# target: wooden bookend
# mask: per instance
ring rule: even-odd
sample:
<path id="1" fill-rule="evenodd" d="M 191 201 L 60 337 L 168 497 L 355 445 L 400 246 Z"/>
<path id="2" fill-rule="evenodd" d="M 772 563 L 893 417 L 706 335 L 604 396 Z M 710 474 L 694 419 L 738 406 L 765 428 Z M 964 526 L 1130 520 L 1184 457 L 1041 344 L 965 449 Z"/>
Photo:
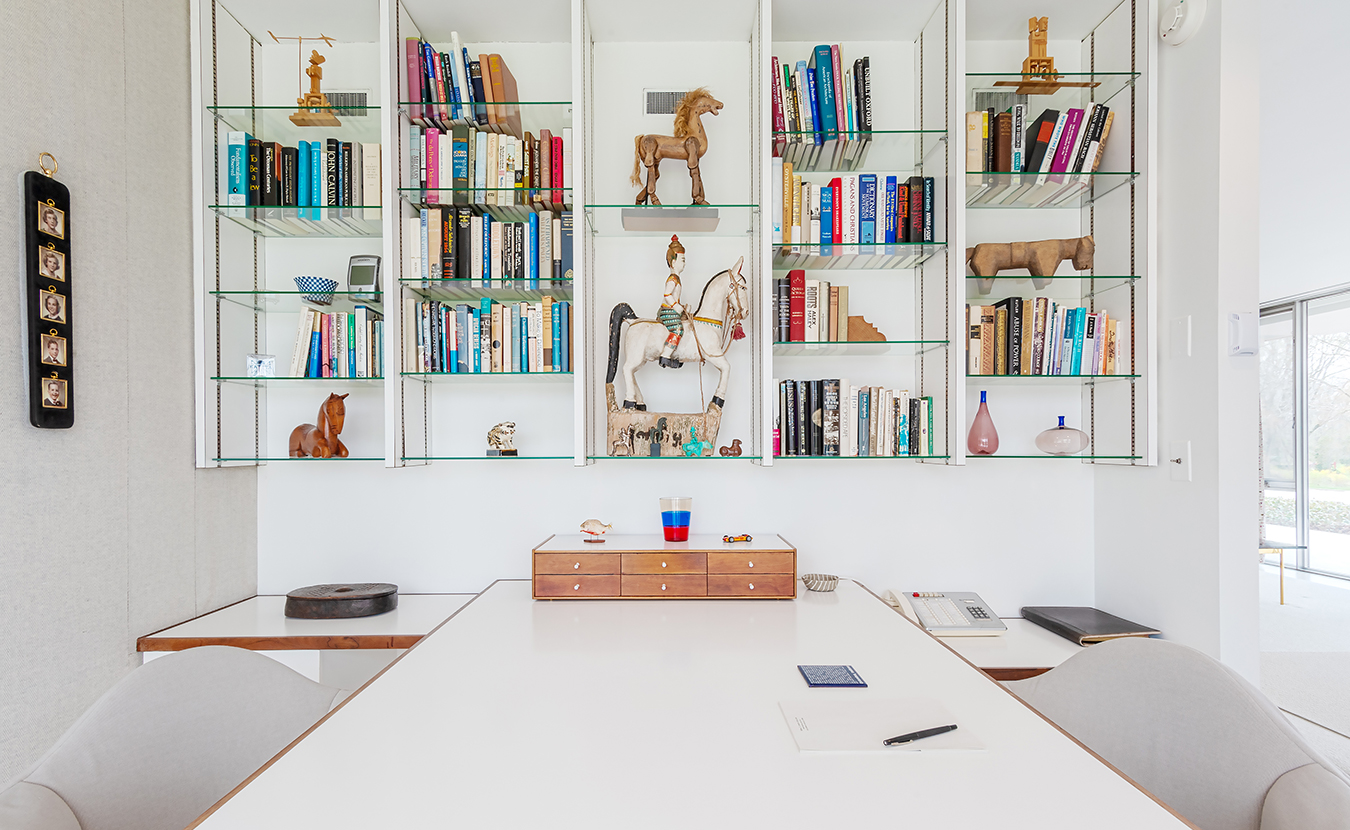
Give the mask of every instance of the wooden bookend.
<path id="1" fill-rule="evenodd" d="M 862 316 L 848 316 L 848 342 L 884 342 L 887 337 Z"/>

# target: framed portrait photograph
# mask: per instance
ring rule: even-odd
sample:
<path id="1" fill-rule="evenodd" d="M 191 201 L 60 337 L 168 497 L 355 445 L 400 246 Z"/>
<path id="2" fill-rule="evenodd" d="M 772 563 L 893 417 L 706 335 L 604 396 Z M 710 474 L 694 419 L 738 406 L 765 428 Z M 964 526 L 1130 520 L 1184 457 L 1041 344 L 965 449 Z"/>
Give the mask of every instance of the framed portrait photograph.
<path id="1" fill-rule="evenodd" d="M 266 378 L 275 377 L 275 371 L 276 359 L 274 355 L 260 355 L 254 354 L 247 357 L 247 377 L 254 378 Z"/>
<path id="2" fill-rule="evenodd" d="M 65 282 L 66 277 L 65 254 L 50 248 L 39 248 L 38 259 L 38 274 L 42 278 Z"/>
<path id="3" fill-rule="evenodd" d="M 63 295 L 51 291 L 39 290 L 39 318 L 49 322 L 62 323 L 68 323 L 66 299 Z"/>
<path id="4" fill-rule="evenodd" d="M 53 366 L 63 367 L 67 365 L 67 339 L 56 335 L 40 335 L 40 360 L 42 364 Z"/>
<path id="5" fill-rule="evenodd" d="M 65 239 L 65 212 L 55 206 L 39 201 L 37 206 L 38 216 L 38 230 L 42 233 L 61 239 Z"/>
<path id="6" fill-rule="evenodd" d="M 68 405 L 68 396 L 67 381 L 56 378 L 43 378 L 41 382 L 42 395 L 41 406 L 45 409 L 66 409 Z"/>

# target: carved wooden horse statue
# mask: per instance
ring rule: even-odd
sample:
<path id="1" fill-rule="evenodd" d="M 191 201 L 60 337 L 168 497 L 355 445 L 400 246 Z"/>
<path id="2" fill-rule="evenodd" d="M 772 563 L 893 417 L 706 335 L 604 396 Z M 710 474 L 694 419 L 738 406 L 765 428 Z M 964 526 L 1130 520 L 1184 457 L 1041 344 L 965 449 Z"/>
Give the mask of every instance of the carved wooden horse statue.
<path id="1" fill-rule="evenodd" d="M 334 457 L 348 458 L 348 450 L 338 437 L 344 427 L 345 413 L 344 399 L 349 395 L 330 394 L 319 409 L 317 420 L 318 425 L 304 424 L 297 426 L 289 437 L 289 457 L 329 458 Z"/>
<path id="2" fill-rule="evenodd" d="M 718 114 L 723 104 L 701 87 L 687 93 L 677 105 L 674 121 L 674 136 L 652 135 L 635 135 L 635 157 L 633 170 L 630 180 L 633 185 L 642 184 L 638 165 L 647 167 L 647 182 L 636 198 L 636 204 L 661 204 L 656 194 L 656 184 L 659 177 L 659 161 L 664 158 L 685 159 L 691 175 L 693 204 L 707 205 L 698 162 L 708 149 L 707 136 L 701 124 L 700 116 L 705 113 Z"/>
<path id="3" fill-rule="evenodd" d="M 1045 240 L 1030 242 L 996 243 L 982 243 L 966 249 L 966 258 L 974 275 L 981 278 L 978 282 L 979 293 L 986 294 L 992 289 L 993 279 L 1000 271 L 1024 268 L 1028 270 L 1037 289 L 1048 286 L 1060 263 L 1068 258 L 1077 271 L 1092 269 L 1096 243 L 1091 236 L 1077 238 Z"/>

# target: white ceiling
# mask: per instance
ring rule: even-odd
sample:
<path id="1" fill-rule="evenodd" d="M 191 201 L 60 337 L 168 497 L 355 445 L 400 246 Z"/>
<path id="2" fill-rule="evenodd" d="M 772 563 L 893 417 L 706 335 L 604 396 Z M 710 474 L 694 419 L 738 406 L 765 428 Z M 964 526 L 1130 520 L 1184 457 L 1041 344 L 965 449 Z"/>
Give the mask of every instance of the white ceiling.
<path id="1" fill-rule="evenodd" d="M 569 42 L 571 38 L 571 0 L 534 0 L 528 4 L 519 0 L 463 0 L 456 2 L 441 0 L 402 0 L 404 7 L 419 29 L 424 39 L 434 43 L 449 43 L 451 31 L 457 32 L 462 43 L 515 42 Z"/>
<path id="2" fill-rule="evenodd" d="M 938 8 L 937 0 L 848 0 L 846 13 L 839 10 L 839 0 L 773 0 L 772 39 L 777 42 L 835 43 L 853 41 L 878 41 L 897 40 L 908 42 L 914 41 Z"/>
<path id="3" fill-rule="evenodd" d="M 338 42 L 376 42 L 379 38 L 379 4 L 370 0 L 221 0 L 221 5 L 261 43 L 272 43 L 269 30 L 279 37 L 313 36 L 326 35 Z M 208 13 L 209 4 L 204 4 L 203 14 Z"/>
<path id="4" fill-rule="evenodd" d="M 1116 7 L 1121 4 L 1120 0 L 997 0 L 967 0 L 966 27 L 968 40 L 1026 40 L 1028 33 L 1028 21 L 1032 16 L 1049 18 L 1049 39 L 1054 40 L 1081 40 Z"/>

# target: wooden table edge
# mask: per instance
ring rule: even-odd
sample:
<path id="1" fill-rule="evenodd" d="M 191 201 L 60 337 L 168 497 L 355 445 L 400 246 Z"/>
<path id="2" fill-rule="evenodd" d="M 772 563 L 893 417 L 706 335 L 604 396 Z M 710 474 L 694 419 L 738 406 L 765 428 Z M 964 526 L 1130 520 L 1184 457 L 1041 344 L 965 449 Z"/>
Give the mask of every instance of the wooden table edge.
<path id="1" fill-rule="evenodd" d="M 225 646 L 257 651 L 314 650 L 409 649 L 426 635 L 420 634 L 386 634 L 382 635 L 324 635 L 263 637 L 259 636 L 171 637 L 157 637 L 153 635 L 138 638 L 136 651 L 141 652 L 171 652 L 206 646 Z"/>

